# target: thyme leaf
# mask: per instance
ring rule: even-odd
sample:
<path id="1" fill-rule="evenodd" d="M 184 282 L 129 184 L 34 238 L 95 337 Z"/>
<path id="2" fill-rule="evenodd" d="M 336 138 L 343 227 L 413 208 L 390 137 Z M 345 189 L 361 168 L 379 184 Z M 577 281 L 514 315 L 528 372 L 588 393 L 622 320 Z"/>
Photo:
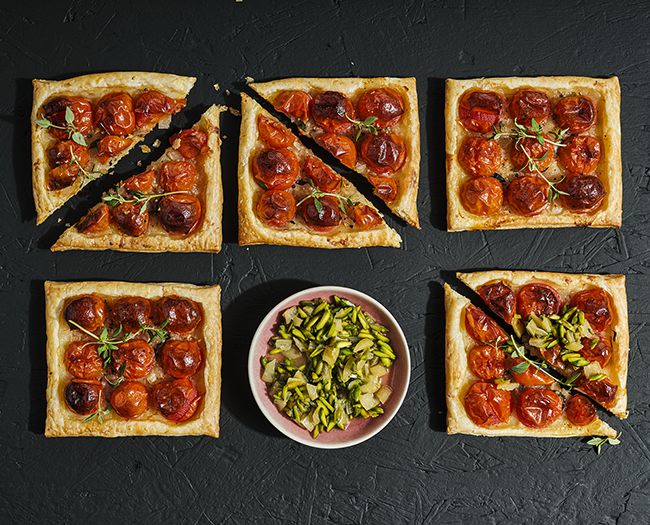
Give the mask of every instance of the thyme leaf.
<path id="1" fill-rule="evenodd" d="M 111 188 L 101 199 L 110 206 L 117 206 L 118 204 L 127 203 L 142 204 L 138 214 L 143 214 L 146 209 L 148 204 L 152 199 L 174 194 L 187 193 L 183 191 L 178 191 L 155 194 L 147 194 L 137 190 L 126 190 L 131 197 L 131 198 L 124 197 L 119 191 L 122 184 L 118 184 L 115 188 Z"/>
<path id="2" fill-rule="evenodd" d="M 53 128 L 65 130 L 68 134 L 68 138 L 81 145 L 87 146 L 84 136 L 79 131 L 74 122 L 75 115 L 70 106 L 67 106 L 65 112 L 65 118 L 66 126 L 55 125 L 42 114 L 40 119 L 35 120 L 35 123 L 39 126 L 45 129 Z"/>
<path id="3" fill-rule="evenodd" d="M 379 118 L 371 115 L 362 121 L 352 119 L 346 113 L 345 115 L 348 120 L 358 126 L 358 131 L 355 138 L 355 141 L 358 141 L 364 128 L 373 134 L 377 136 L 378 131 L 374 124 Z"/>
<path id="4" fill-rule="evenodd" d="M 595 437 L 589 440 L 587 443 L 588 444 L 596 447 L 598 456 L 600 454 L 602 446 L 607 443 L 611 445 L 616 445 L 620 444 L 619 434 L 615 437 L 617 438 L 606 437 L 598 438 L 600 437 Z"/>
<path id="5" fill-rule="evenodd" d="M 126 333 L 120 338 L 119 336 L 122 330 L 121 324 L 113 333 L 109 335 L 108 330 L 105 326 L 99 336 L 89 331 L 73 321 L 68 321 L 78 329 L 82 331 L 95 340 L 86 344 L 98 344 L 97 351 L 99 356 L 103 359 L 105 368 L 112 362 L 111 351 L 117 349 L 116 345 L 133 339 L 139 332 Z"/>
<path id="6" fill-rule="evenodd" d="M 312 192 L 297 203 L 297 206 L 299 206 L 308 199 L 313 197 L 315 206 L 319 214 L 323 208 L 319 198 L 326 196 L 332 196 L 338 200 L 341 211 L 347 216 L 347 211 L 345 207 L 346 204 L 351 207 L 355 205 L 349 197 L 345 197 L 342 195 L 343 183 L 343 179 L 341 182 L 338 193 L 323 192 L 323 191 L 317 188 L 311 178 L 307 177 L 306 180 L 312 188 Z"/>
<path id="7" fill-rule="evenodd" d="M 83 421 L 84 424 L 96 418 L 100 424 L 103 424 L 103 417 L 111 412 L 112 408 L 111 404 L 109 402 L 104 409 L 101 408 L 101 404 L 103 396 L 102 390 L 100 392 L 98 402 L 95 411 L 86 417 Z"/>

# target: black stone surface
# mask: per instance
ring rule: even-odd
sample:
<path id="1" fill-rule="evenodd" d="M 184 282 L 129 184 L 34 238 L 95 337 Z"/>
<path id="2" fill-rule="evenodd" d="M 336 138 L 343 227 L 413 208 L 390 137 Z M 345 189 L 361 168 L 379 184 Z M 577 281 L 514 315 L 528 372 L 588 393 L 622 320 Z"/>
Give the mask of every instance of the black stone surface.
<path id="1" fill-rule="evenodd" d="M 388 1 L 260 1 L 144 2 L 71 0 L 0 5 L 0 335 L 0 523 L 385 524 L 543 523 L 636 524 L 650 521 L 650 327 L 649 211 L 650 207 L 650 3 L 639 2 Z M 422 230 L 408 227 L 374 200 L 405 241 L 400 249 L 321 250 L 270 246 L 238 247 L 236 171 L 239 119 L 231 113 L 223 117 L 224 243 L 221 254 L 137 254 L 106 251 L 50 253 L 49 248 L 68 223 L 76 222 L 106 189 L 160 154 L 133 152 L 119 166 L 114 176 L 93 184 L 37 228 L 31 190 L 29 120 L 33 78 L 62 79 L 86 73 L 125 70 L 168 72 L 199 77 L 185 111 L 174 119 L 175 128 L 190 124 L 213 102 L 237 108 L 246 77 L 261 81 L 293 76 L 413 76 L 417 77 L 422 137 L 419 206 Z M 605 446 L 600 455 L 582 439 L 484 438 L 445 434 L 443 282 L 454 282 L 454 271 L 493 268 L 626 274 L 630 325 L 629 419 L 620 421 L 603 412 L 600 416 L 622 432 L 620 446 Z M 43 281 L 48 280 L 176 281 L 223 286 L 224 337 L 221 437 L 49 438 L 44 437 L 46 375 Z M 618 76 L 622 84 L 623 228 L 453 233 L 445 232 L 444 79 L 514 75 Z M 327 451 L 300 446 L 277 433 L 257 408 L 249 390 L 246 369 L 248 347 L 257 324 L 274 304 L 297 290 L 324 283 L 351 287 L 373 296 L 391 310 L 406 332 L 412 356 L 412 381 L 404 406 L 390 425 L 372 440 L 348 449 Z M 350 173 L 349 178 L 370 196 L 369 184 Z M 169 137 L 170 131 L 156 131 L 146 142 Z"/>

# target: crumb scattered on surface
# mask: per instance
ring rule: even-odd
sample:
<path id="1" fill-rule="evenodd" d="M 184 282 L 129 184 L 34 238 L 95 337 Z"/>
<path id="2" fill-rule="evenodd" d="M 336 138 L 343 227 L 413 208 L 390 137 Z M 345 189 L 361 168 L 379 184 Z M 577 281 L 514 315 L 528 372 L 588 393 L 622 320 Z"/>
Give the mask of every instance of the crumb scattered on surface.
<path id="1" fill-rule="evenodd" d="M 252 77 L 248 76 L 244 78 L 246 79 L 245 80 L 247 84 L 253 83 L 254 81 L 254 79 Z"/>
<path id="2" fill-rule="evenodd" d="M 139 168 L 142 164 L 142 162 L 140 159 L 137 163 L 137 165 Z"/>
<path id="3" fill-rule="evenodd" d="M 156 139 L 153 144 L 153 147 L 158 148 L 161 144 L 161 143 L 160 139 Z"/>
<path id="4" fill-rule="evenodd" d="M 229 111 L 235 116 L 241 116 L 241 115 L 240 111 L 234 108 L 229 108 Z"/>
<path id="5" fill-rule="evenodd" d="M 215 86 L 214 87 L 215 91 L 219 91 L 220 87 L 218 83 L 213 85 Z"/>
<path id="6" fill-rule="evenodd" d="M 150 150 L 149 146 L 142 144 L 144 145 L 140 145 L 140 148 L 143 153 L 149 153 L 151 152 L 151 148 Z"/>
<path id="7" fill-rule="evenodd" d="M 228 97 L 230 95 L 230 91 L 228 88 L 225 92 Z"/>

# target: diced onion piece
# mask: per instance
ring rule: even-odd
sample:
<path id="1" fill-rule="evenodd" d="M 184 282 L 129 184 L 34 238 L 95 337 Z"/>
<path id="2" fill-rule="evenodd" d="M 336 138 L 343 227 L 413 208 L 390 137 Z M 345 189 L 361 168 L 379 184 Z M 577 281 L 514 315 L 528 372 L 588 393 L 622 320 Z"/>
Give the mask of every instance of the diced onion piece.
<path id="1" fill-rule="evenodd" d="M 366 393 L 360 395 L 359 401 L 362 406 L 365 410 L 369 410 L 377 406 L 379 402 L 373 393 Z"/>
<path id="2" fill-rule="evenodd" d="M 317 386 L 311 383 L 306 383 L 306 387 L 308 395 L 309 395 L 310 399 L 315 400 L 318 396 L 318 391 Z"/>
<path id="3" fill-rule="evenodd" d="M 382 377 L 388 373 L 388 369 L 383 366 L 384 365 L 378 364 L 373 366 L 370 369 L 370 373 L 378 377 Z"/>
<path id="4" fill-rule="evenodd" d="M 541 321 L 541 328 L 544 330 L 548 333 L 550 333 L 552 329 L 552 325 L 551 321 L 548 317 L 544 317 Z"/>
<path id="5" fill-rule="evenodd" d="M 572 352 L 577 352 L 581 350 L 583 346 L 581 342 L 575 341 L 565 345 L 566 349 Z"/>
<path id="6" fill-rule="evenodd" d="M 266 365 L 261 379 L 266 383 L 270 384 L 274 381 L 275 373 L 275 368 L 276 362 L 274 359 L 270 359 Z"/>
<path id="7" fill-rule="evenodd" d="M 274 403 L 279 410 L 281 411 L 285 408 L 287 403 L 286 400 L 280 399 L 274 399 Z"/>
<path id="8" fill-rule="evenodd" d="M 307 413 L 300 421 L 300 423 L 304 428 L 310 432 L 315 428 L 315 425 L 312 420 L 311 416 Z"/>
<path id="9" fill-rule="evenodd" d="M 368 348 L 372 347 L 374 344 L 374 339 L 365 338 L 363 339 L 362 339 L 355 345 L 354 352 L 360 352 L 367 349 Z"/>
<path id="10" fill-rule="evenodd" d="M 371 374 L 367 378 L 365 383 L 361 387 L 361 393 L 375 393 L 380 389 L 380 385 L 379 380 L 376 376 Z"/>
<path id="11" fill-rule="evenodd" d="M 593 361 L 595 362 L 592 362 L 583 369 L 585 377 L 589 378 L 593 376 L 594 375 L 599 374 L 603 372 L 603 370 L 600 365 L 597 361 Z"/>
<path id="12" fill-rule="evenodd" d="M 343 369 L 341 378 L 343 382 L 347 382 L 350 378 L 352 374 L 355 365 L 354 360 L 351 356 L 347 361 Z"/>
<path id="13" fill-rule="evenodd" d="M 288 339 L 279 339 L 275 341 L 275 348 L 279 349 L 282 351 L 288 351 L 293 345 L 293 344 L 292 340 Z"/>
<path id="14" fill-rule="evenodd" d="M 546 340 L 545 338 L 530 338 L 528 343 L 532 346 L 539 348 L 543 347 L 544 344 Z"/>
<path id="15" fill-rule="evenodd" d="M 327 346 L 323 352 L 322 357 L 325 362 L 331 366 L 334 366 L 338 358 L 339 353 L 339 349 L 333 346 Z"/>
<path id="16" fill-rule="evenodd" d="M 297 306 L 292 306 L 292 307 L 288 309 L 283 312 L 283 316 L 286 323 L 289 324 L 298 314 L 298 310 Z"/>
<path id="17" fill-rule="evenodd" d="M 523 323 L 520 319 L 514 317 L 512 325 L 515 332 L 518 338 L 521 338 L 523 334 L 525 329 Z"/>
<path id="18" fill-rule="evenodd" d="M 391 395 L 393 391 L 391 387 L 387 385 L 383 385 L 375 394 L 375 396 L 379 401 L 379 402 L 383 404 L 388 400 Z"/>

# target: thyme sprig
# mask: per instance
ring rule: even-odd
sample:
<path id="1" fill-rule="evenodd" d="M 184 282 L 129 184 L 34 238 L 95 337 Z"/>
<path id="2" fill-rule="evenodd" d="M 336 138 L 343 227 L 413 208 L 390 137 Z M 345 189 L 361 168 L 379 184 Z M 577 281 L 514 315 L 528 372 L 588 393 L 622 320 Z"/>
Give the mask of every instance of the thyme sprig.
<path id="1" fill-rule="evenodd" d="M 74 122 L 75 115 L 71 108 L 68 105 L 65 110 L 65 119 L 66 125 L 64 126 L 55 125 L 43 115 L 35 121 L 36 124 L 45 129 L 53 128 L 66 130 L 68 134 L 68 138 L 70 138 L 75 142 L 84 146 L 88 146 L 83 135 L 78 129 Z"/>
<path id="2" fill-rule="evenodd" d="M 94 164 L 91 168 L 90 171 L 86 170 L 81 164 L 79 160 L 74 153 L 72 147 L 70 149 L 71 158 L 70 163 L 70 169 L 73 165 L 77 165 L 83 179 L 87 180 L 89 182 L 97 179 L 99 177 L 97 175 L 101 176 L 102 174 L 101 172 L 94 169 L 95 168 Z"/>
<path id="3" fill-rule="evenodd" d="M 102 390 L 100 391 L 97 405 L 95 411 L 86 417 L 83 421 L 84 424 L 96 418 L 100 424 L 103 424 L 103 416 L 104 416 L 110 413 L 112 409 L 112 406 L 109 402 L 104 409 L 101 408 L 101 404 L 103 396 Z"/>
<path id="4" fill-rule="evenodd" d="M 143 214 L 146 209 L 148 204 L 152 199 L 174 194 L 187 193 L 183 191 L 178 191 L 155 194 L 147 194 L 137 190 L 126 190 L 131 197 L 132 198 L 127 198 L 120 194 L 119 190 L 121 186 L 119 183 L 115 188 L 111 188 L 101 199 L 110 206 L 116 206 L 123 203 L 136 203 L 134 204 L 142 203 L 139 214 Z"/>
<path id="5" fill-rule="evenodd" d="M 153 344 L 157 337 L 161 343 L 166 341 L 170 336 L 168 332 L 164 329 L 170 321 L 170 317 L 168 316 L 159 327 L 152 325 L 144 325 L 140 320 L 139 322 L 141 329 L 139 330 L 149 336 L 149 344 Z"/>
<path id="6" fill-rule="evenodd" d="M 337 199 L 343 213 L 347 215 L 347 211 L 345 207 L 346 204 L 351 207 L 355 205 L 354 204 L 350 197 L 345 197 L 342 195 L 343 183 L 343 179 L 341 182 L 338 193 L 324 192 L 317 188 L 312 179 L 306 176 L 307 181 L 312 188 L 312 192 L 296 204 L 299 206 L 308 199 L 313 197 L 316 210 L 320 213 L 323 208 L 322 204 L 319 199 L 320 198 L 326 196 L 331 196 Z"/>
<path id="7" fill-rule="evenodd" d="M 602 446 L 607 443 L 611 445 L 616 445 L 620 444 L 620 438 L 619 440 L 620 432 L 615 438 L 609 437 L 595 437 L 589 440 L 587 443 L 588 444 L 596 447 L 598 456 L 600 454 Z"/>
<path id="8" fill-rule="evenodd" d="M 119 386 L 123 382 L 125 378 L 124 376 L 126 367 L 126 363 L 123 363 L 119 368 L 118 373 L 111 377 L 115 377 L 115 380 L 111 379 L 110 375 L 105 373 L 104 376 L 105 379 L 110 386 L 115 387 Z"/>
<path id="9" fill-rule="evenodd" d="M 97 351 L 99 356 L 103 359 L 105 368 L 112 362 L 111 351 L 118 349 L 117 344 L 126 342 L 132 339 L 140 333 L 140 331 L 136 332 L 126 333 L 121 337 L 118 337 L 122 331 L 122 325 L 119 326 L 110 336 L 108 330 L 105 326 L 99 336 L 82 327 L 74 321 L 70 321 L 68 322 L 95 340 L 86 344 L 98 344 Z"/>
<path id="10" fill-rule="evenodd" d="M 354 141 L 358 141 L 360 137 L 363 130 L 366 129 L 371 133 L 378 136 L 378 130 L 374 124 L 379 118 L 375 116 L 370 116 L 362 121 L 352 119 L 346 113 L 345 115 L 348 120 L 358 126 L 358 130 Z"/>

